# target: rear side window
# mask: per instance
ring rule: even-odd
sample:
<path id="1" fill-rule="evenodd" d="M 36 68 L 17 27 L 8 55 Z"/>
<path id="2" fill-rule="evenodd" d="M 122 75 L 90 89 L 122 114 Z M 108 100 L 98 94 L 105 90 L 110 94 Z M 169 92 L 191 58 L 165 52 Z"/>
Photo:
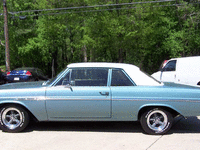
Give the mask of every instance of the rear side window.
<path id="1" fill-rule="evenodd" d="M 111 86 L 134 86 L 134 85 L 127 76 L 124 72 L 125 71 L 123 71 L 120 69 L 113 69 L 112 71 L 112 75 Z"/>
<path id="2" fill-rule="evenodd" d="M 176 67 L 176 60 L 172 60 L 171 62 L 170 60 L 162 70 L 163 71 L 175 71 Z"/>

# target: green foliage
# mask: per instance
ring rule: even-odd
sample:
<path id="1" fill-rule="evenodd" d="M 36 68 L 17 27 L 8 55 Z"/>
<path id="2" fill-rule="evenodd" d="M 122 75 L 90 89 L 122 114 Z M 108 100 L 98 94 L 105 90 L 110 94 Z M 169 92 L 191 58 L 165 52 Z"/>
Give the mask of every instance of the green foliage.
<path id="1" fill-rule="evenodd" d="M 163 60 L 175 57 L 196 55 L 200 55 L 200 30 L 199 26 L 200 10 L 199 5 L 187 4 L 187 2 L 180 0 L 179 3 L 186 5 L 180 6 L 170 6 L 160 7 L 160 5 L 168 5 L 175 4 L 174 2 L 154 3 L 127 5 L 101 7 L 85 8 L 84 7 L 66 10 L 51 10 L 17 13 L 13 15 L 9 14 L 9 33 L 10 47 L 11 67 L 12 69 L 23 66 L 34 66 L 42 69 L 51 76 L 52 64 L 56 73 L 63 69 L 68 63 L 87 61 L 99 61 L 133 63 L 149 73 L 156 72 Z M 8 0 L 8 12 L 15 12 L 27 10 L 38 10 L 60 8 L 67 8 L 83 6 L 90 6 L 138 2 L 135 0 L 75 0 L 66 1 L 62 0 L 33 0 Z M 5 47 L 0 45 L 0 63 L 4 65 Z M 3 18 L 0 16 L 0 39 L 4 44 L 3 23 Z M 128 9 L 126 7 L 136 7 Z"/>

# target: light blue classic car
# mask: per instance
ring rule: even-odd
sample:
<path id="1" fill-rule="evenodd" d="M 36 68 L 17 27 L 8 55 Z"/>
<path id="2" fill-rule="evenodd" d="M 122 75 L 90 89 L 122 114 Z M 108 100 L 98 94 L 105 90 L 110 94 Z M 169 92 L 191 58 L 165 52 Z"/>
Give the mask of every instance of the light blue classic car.
<path id="1" fill-rule="evenodd" d="M 184 117 L 200 115 L 200 87 L 196 86 L 179 85 L 172 83 L 168 83 L 164 84 L 159 82 L 142 72 L 138 67 L 129 64 L 111 63 L 75 63 L 67 66 L 67 68 L 54 78 L 45 82 L 39 82 L 19 83 L 0 85 L 0 125 L 3 131 L 10 132 L 18 132 L 23 130 L 28 124 L 31 117 L 36 119 L 38 121 L 140 121 L 145 132 L 149 134 L 165 134 L 171 127 L 173 122 L 173 118 L 179 115 L 183 115 Z"/>

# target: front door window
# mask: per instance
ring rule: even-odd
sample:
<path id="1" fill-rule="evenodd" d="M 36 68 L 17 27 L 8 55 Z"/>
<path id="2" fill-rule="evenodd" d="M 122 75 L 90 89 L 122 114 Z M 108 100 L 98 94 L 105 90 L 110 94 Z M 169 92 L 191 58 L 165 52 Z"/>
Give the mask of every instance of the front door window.
<path id="1" fill-rule="evenodd" d="M 55 86 L 49 87 L 46 92 L 46 97 L 47 99 L 46 104 L 49 120 L 68 120 L 90 118 L 111 118 L 111 97 L 110 88 L 107 84 L 108 78 L 108 68 L 72 68 L 68 70 L 65 76 L 58 81 Z"/>

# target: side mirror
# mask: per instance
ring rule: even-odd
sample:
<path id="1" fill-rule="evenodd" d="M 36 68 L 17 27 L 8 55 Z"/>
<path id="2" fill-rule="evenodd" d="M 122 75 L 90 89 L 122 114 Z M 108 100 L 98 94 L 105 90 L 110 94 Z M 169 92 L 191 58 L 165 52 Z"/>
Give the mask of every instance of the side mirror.
<path id="1" fill-rule="evenodd" d="M 65 84 L 65 88 L 71 88 L 71 84 L 67 84 L 66 86 Z"/>
<path id="2" fill-rule="evenodd" d="M 62 82 L 62 85 L 67 85 L 71 83 L 67 80 L 65 78 Z"/>
<path id="3" fill-rule="evenodd" d="M 72 91 L 73 91 L 72 86 L 71 84 L 68 84 L 64 87 L 67 88 L 68 88 Z"/>

